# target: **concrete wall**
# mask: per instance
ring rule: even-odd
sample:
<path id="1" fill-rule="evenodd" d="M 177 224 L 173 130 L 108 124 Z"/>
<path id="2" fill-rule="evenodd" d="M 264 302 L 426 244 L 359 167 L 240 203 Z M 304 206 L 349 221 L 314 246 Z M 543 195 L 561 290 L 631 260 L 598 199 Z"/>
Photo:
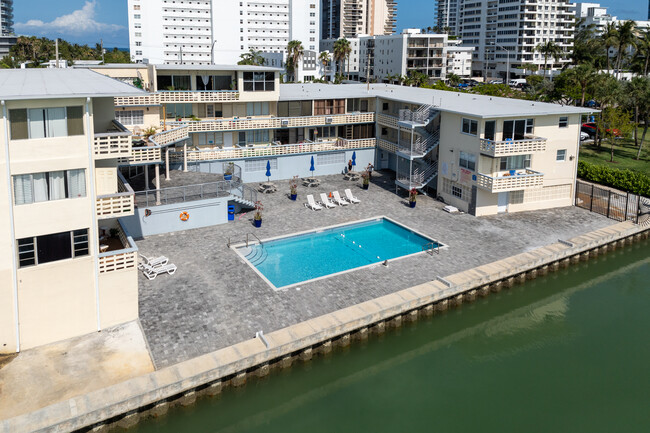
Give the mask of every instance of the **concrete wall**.
<path id="1" fill-rule="evenodd" d="M 152 235 L 192 229 L 227 223 L 227 213 L 228 197 L 173 204 L 147 207 L 151 212 L 151 216 L 145 216 L 145 207 L 136 208 L 134 215 L 119 219 L 131 236 L 137 239 Z M 183 212 L 187 212 L 190 216 L 187 221 L 182 221 L 179 216 Z"/>

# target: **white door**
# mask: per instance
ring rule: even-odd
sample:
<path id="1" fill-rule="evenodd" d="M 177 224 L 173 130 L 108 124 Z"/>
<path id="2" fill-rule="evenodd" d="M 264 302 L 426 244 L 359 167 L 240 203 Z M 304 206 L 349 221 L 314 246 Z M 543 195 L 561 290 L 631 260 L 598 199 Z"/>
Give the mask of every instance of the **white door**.
<path id="1" fill-rule="evenodd" d="M 502 193 L 498 193 L 498 207 L 497 212 L 499 213 L 503 213 L 507 212 L 508 202 L 508 192 L 500 192 Z"/>

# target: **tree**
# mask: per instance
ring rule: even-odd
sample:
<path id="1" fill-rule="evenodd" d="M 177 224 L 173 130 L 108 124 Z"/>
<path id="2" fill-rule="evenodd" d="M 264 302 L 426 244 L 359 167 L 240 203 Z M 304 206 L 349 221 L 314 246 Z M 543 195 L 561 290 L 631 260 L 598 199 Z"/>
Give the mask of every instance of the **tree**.
<path id="1" fill-rule="evenodd" d="M 628 47 L 632 47 L 636 46 L 636 37 L 635 33 L 636 25 L 634 21 L 628 20 L 617 25 L 617 52 L 616 63 L 617 77 L 620 76 L 620 71 L 622 60 Z"/>
<path id="2" fill-rule="evenodd" d="M 586 18 L 577 18 L 574 27 L 575 29 L 574 34 L 573 49 L 570 55 L 572 64 L 577 65 L 587 63 L 594 65 L 597 57 L 602 48 L 602 41 L 595 36 L 595 24 L 585 25 Z"/>
<path id="3" fill-rule="evenodd" d="M 567 70 L 570 78 L 570 82 L 576 86 L 578 86 L 580 90 L 580 106 L 583 107 L 585 103 L 586 95 L 588 90 L 596 81 L 597 74 L 594 68 L 589 64 L 582 64 L 571 69 Z"/>
<path id="4" fill-rule="evenodd" d="M 649 69 L 650 61 L 650 28 L 646 28 L 644 31 L 640 31 L 639 35 L 636 42 L 636 52 L 635 57 L 641 60 L 641 66 L 638 70 L 646 77 L 650 71 Z"/>
<path id="5" fill-rule="evenodd" d="M 605 29 L 601 34 L 601 38 L 605 52 L 607 67 L 607 72 L 609 73 L 611 66 L 611 61 L 609 53 L 610 49 L 616 45 L 618 38 L 618 32 L 615 23 L 607 23 Z"/>
<path id="6" fill-rule="evenodd" d="M 339 66 L 348 58 L 348 80 L 349 78 L 349 57 L 352 50 L 350 44 L 348 40 L 344 38 L 335 41 L 334 46 L 334 59 L 338 62 Z M 342 70 L 342 66 L 339 70 L 339 74 Z"/>
<path id="7" fill-rule="evenodd" d="M 630 120 L 630 114 L 620 106 L 612 106 L 603 110 L 602 119 L 603 133 L 610 143 L 610 162 L 614 162 L 614 144 L 617 137 L 625 137 L 631 132 L 632 126 Z"/>
<path id="8" fill-rule="evenodd" d="M 293 82 L 297 82 L 296 81 L 297 76 L 296 71 L 299 67 L 300 60 L 301 60 L 304 54 L 304 49 L 301 42 L 297 40 L 289 41 L 287 48 L 287 59 L 286 66 L 287 72 L 290 72 L 293 78 Z"/>
<path id="9" fill-rule="evenodd" d="M 548 69 L 548 58 L 552 58 L 555 60 L 563 55 L 563 51 L 561 47 L 554 42 L 549 40 L 547 42 L 537 45 L 536 50 L 543 55 L 544 59 L 544 77 L 546 77 L 546 72 Z"/>
<path id="10" fill-rule="evenodd" d="M 453 73 L 451 73 L 451 74 L 447 76 L 448 84 L 454 87 L 458 86 L 458 83 L 459 85 L 461 81 L 461 77 Z"/>
<path id="11" fill-rule="evenodd" d="M 238 65 L 242 65 L 263 66 L 265 63 L 265 58 L 261 55 L 261 51 L 257 51 L 251 48 L 248 53 L 241 54 L 240 56 L 241 60 L 238 63 Z"/>
<path id="12" fill-rule="evenodd" d="M 600 148 L 602 139 L 600 132 L 605 121 L 603 117 L 603 112 L 608 108 L 616 104 L 620 100 L 621 92 L 621 86 L 619 81 L 609 74 L 599 74 L 594 84 L 594 99 L 600 103 L 601 110 L 598 115 L 598 120 L 597 124 L 595 142 L 598 148 Z"/>
<path id="13" fill-rule="evenodd" d="M 639 147 L 638 132 L 638 125 L 641 105 L 646 103 L 649 99 L 648 95 L 650 95 L 650 79 L 643 77 L 635 77 L 630 81 L 625 83 L 625 95 L 627 103 L 633 111 L 634 115 L 634 131 L 635 145 Z"/>
<path id="14" fill-rule="evenodd" d="M 331 60 L 330 55 L 327 51 L 324 51 L 319 54 L 319 61 L 323 67 L 323 71 L 325 72 L 328 65 L 330 61 Z"/>

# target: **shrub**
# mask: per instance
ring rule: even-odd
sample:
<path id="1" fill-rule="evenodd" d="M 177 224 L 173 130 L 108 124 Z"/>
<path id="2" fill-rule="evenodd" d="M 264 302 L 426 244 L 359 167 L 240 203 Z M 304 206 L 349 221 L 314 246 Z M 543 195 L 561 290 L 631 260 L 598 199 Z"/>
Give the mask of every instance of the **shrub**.
<path id="1" fill-rule="evenodd" d="M 624 170 L 602 166 L 580 161 L 578 165 L 578 177 L 593 182 L 628 192 L 648 197 L 650 197 L 650 177 L 642 173 L 633 171 L 626 169 Z"/>

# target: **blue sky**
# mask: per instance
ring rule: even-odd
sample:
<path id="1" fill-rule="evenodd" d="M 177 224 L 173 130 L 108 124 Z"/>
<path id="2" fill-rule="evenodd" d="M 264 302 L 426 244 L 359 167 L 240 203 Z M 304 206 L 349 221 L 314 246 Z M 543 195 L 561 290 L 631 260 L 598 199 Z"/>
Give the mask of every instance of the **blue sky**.
<path id="1" fill-rule="evenodd" d="M 106 47 L 128 47 L 127 14 L 127 0 L 17 0 L 14 5 L 15 29 L 18 34 L 45 36 L 51 38 L 59 37 L 72 42 L 94 44 L 102 38 Z M 435 25 L 433 19 L 435 1 L 431 0 L 398 0 L 398 30 L 409 27 L 422 28 Z M 647 0 L 602 0 L 601 5 L 609 7 L 610 13 L 622 19 L 647 20 Z"/>

